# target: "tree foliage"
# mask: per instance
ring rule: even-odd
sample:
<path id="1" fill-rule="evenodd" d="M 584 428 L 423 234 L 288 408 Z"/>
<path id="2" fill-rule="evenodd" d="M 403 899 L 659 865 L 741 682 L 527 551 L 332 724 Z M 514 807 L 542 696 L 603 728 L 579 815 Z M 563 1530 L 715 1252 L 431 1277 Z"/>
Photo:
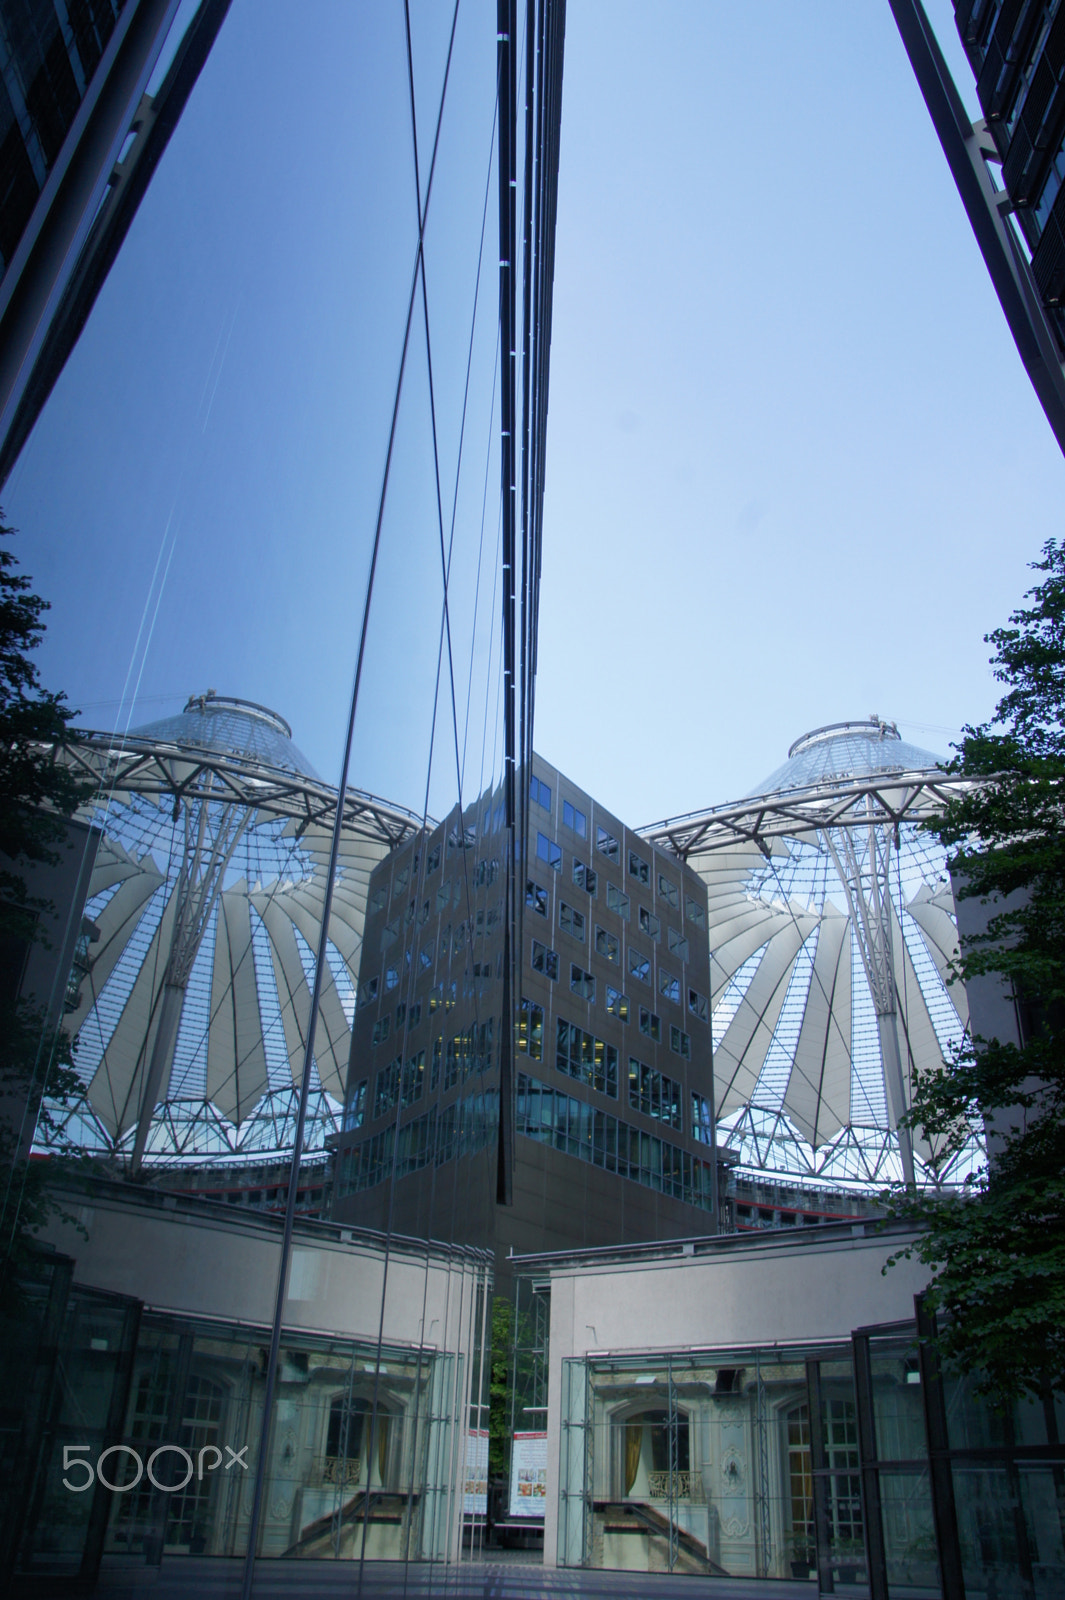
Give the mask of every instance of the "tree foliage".
<path id="1" fill-rule="evenodd" d="M 26 942 L 40 938 L 39 917 L 50 906 L 26 886 L 27 863 L 55 863 L 65 821 L 86 796 L 86 788 L 54 759 L 73 716 L 62 695 L 44 691 L 32 653 L 41 643 L 48 604 L 34 593 L 9 549 L 0 545 L 0 954 L 11 966 Z M 40 1117 L 57 1133 L 47 1102 L 57 1107 L 80 1092 L 70 1041 L 62 1030 L 48 1030 L 44 1011 L 13 992 L 9 971 L 0 987 L 0 1299 L 10 1299 L 33 1234 L 53 1209 L 46 1194 L 44 1165 L 25 1159 L 26 1136 Z M 0 539 L 9 537 L 12 530 L 0 524 Z"/>
<path id="2" fill-rule="evenodd" d="M 1023 1022 L 1021 1042 L 975 1036 L 956 1051 L 947 1070 L 918 1077 L 908 1121 L 940 1147 L 944 1161 L 960 1151 L 975 1130 L 989 1134 L 989 1161 L 960 1194 L 895 1194 L 895 1211 L 924 1227 L 915 1253 L 934 1270 L 930 1294 L 940 1322 L 939 1349 L 951 1365 L 976 1375 L 979 1386 L 1004 1400 L 1028 1390 L 1065 1389 L 1065 545 L 1050 541 L 1033 569 L 1042 576 L 1009 624 L 987 636 L 996 678 L 1007 690 L 989 723 L 966 729 L 948 771 L 973 780 L 927 827 L 946 845 L 956 894 L 976 898 L 989 909 L 986 931 L 963 939 L 955 981 L 989 977 L 1011 986 Z"/>

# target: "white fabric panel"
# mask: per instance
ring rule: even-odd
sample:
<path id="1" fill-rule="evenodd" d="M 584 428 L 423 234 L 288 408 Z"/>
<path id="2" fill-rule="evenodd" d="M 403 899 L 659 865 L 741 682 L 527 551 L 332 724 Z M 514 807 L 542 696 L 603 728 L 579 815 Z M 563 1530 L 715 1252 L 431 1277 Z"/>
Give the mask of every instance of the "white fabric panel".
<path id="1" fill-rule="evenodd" d="M 81 988 L 81 1000 L 77 1008 L 64 1019 L 64 1025 L 72 1036 L 81 1027 L 123 953 L 151 897 L 165 880 L 150 856 L 146 854 L 140 862 L 114 863 L 116 872 L 120 867 L 125 878 L 95 921 L 101 937 L 89 947 L 90 963 L 89 973 Z M 110 885 L 104 883 L 96 884 L 95 872 L 91 881 L 94 893 Z"/>
<path id="2" fill-rule="evenodd" d="M 894 967 L 898 1009 L 899 1044 L 902 1055 L 907 1103 L 911 1100 L 912 1069 L 922 1072 L 941 1070 L 944 1064 L 942 1050 L 920 988 L 914 967 L 905 947 L 897 917 L 892 917 Z M 915 1131 L 914 1146 L 918 1154 L 927 1159 L 930 1153 L 929 1145 Z"/>
<path id="3" fill-rule="evenodd" d="M 170 895 L 160 922 L 103 1057 L 89 1085 L 88 1097 L 99 1118 L 114 1136 L 126 1132 L 137 1120 L 144 1076 L 158 1025 L 163 978 L 170 950 L 177 907 L 177 894 L 175 890 Z M 159 1100 L 166 1098 L 170 1079 L 169 1074 L 159 1087 Z"/>
<path id="4" fill-rule="evenodd" d="M 266 894 L 252 893 L 250 900 L 260 914 L 269 936 L 291 1074 L 294 1084 L 298 1084 L 303 1069 L 310 1012 L 310 994 L 288 912 Z M 321 1084 L 341 1100 L 347 1060 L 342 1039 L 338 1038 L 336 1017 L 331 1008 L 334 1003 L 339 1012 L 344 1034 L 349 1037 L 347 1027 L 331 975 L 324 974 L 319 1022 L 314 1052 Z M 325 998 L 331 990 L 332 1003 Z"/>
<path id="5" fill-rule="evenodd" d="M 953 898 L 948 888 L 933 894 L 929 886 L 924 885 L 906 908 L 920 929 L 929 953 L 944 984 L 948 995 L 963 1025 L 968 1025 L 968 1007 L 965 987 L 960 979 L 948 984 L 951 964 L 958 954 L 958 935 L 953 913 Z"/>
<path id="6" fill-rule="evenodd" d="M 331 972 L 327 963 L 322 981 L 319 1004 L 319 1017 L 316 1029 L 315 1052 L 322 1088 L 342 1101 L 350 1049 L 351 1034 Z M 307 909 L 300 892 L 307 887 L 301 884 L 297 889 L 283 892 L 275 897 L 274 905 L 280 907 L 298 929 L 316 955 L 321 923 L 322 900 L 315 909 Z M 309 1025 L 309 1003 L 305 1026 Z"/>
<path id="7" fill-rule="evenodd" d="M 224 1116 L 239 1126 L 268 1089 L 268 1071 L 263 1041 L 247 888 L 243 881 L 221 894 L 216 925 L 206 1077 L 206 1095 Z"/>
<path id="8" fill-rule="evenodd" d="M 91 875 L 87 901 L 114 884 L 136 874 L 141 869 L 138 860 L 118 841 L 104 837 L 100 840 Z"/>
<path id="9" fill-rule="evenodd" d="M 807 932 L 790 922 L 770 944 L 741 1003 L 720 1044 L 712 1054 L 719 1118 L 745 1104 L 752 1096 L 779 1017 L 796 957 Z"/>
<path id="10" fill-rule="evenodd" d="M 808 998 L 783 1108 L 815 1150 L 850 1120 L 851 1059 L 851 946 L 849 917 L 827 910 L 820 923 Z"/>
<path id="11" fill-rule="evenodd" d="M 280 891 L 278 898 L 291 909 L 293 916 L 312 949 L 316 949 L 324 904 L 324 889 L 320 878 Z M 342 897 L 339 887 L 334 893 L 330 922 L 329 937 L 340 953 L 351 972 L 353 982 L 357 981 L 358 963 L 362 942 L 361 933 L 362 917 L 355 923 L 356 909 Z M 297 908 L 303 920 L 296 916 Z"/>
<path id="12" fill-rule="evenodd" d="M 797 925 L 800 932 L 799 944 L 817 925 L 817 918 L 807 913 L 790 913 L 771 909 L 762 903 L 753 902 L 751 914 L 728 924 L 726 941 L 718 945 L 716 929 L 711 930 L 711 1004 L 716 1004 L 727 984 L 750 956 L 768 941 L 772 942 L 781 935 L 793 933 Z"/>

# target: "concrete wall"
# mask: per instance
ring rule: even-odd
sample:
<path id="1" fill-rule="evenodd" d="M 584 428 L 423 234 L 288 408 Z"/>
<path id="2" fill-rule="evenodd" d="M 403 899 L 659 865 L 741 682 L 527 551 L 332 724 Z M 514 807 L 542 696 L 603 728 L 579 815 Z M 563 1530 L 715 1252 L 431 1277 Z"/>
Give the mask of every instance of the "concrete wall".
<path id="1" fill-rule="evenodd" d="M 70 1221 L 52 1219 L 43 1238 L 74 1259 L 75 1282 L 137 1298 L 156 1310 L 267 1327 L 272 1323 L 282 1232 L 279 1219 L 244 1213 L 235 1217 L 219 1204 L 116 1184 L 99 1184 L 86 1191 L 58 1191 L 58 1198 Z M 470 1322 L 478 1266 L 476 1258 L 393 1241 L 386 1272 L 382 1244 L 344 1228 L 296 1223 L 285 1327 L 376 1342 L 383 1289 L 386 1293 L 383 1338 L 388 1343 L 468 1352 L 472 1344 Z"/>

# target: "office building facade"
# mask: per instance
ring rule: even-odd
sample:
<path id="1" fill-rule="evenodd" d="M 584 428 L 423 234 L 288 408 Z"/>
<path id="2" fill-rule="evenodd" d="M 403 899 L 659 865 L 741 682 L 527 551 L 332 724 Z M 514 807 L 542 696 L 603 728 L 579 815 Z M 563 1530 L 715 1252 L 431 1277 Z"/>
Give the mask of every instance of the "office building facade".
<path id="1" fill-rule="evenodd" d="M 714 1135 L 705 887 L 692 870 L 638 836 L 545 762 L 536 757 L 523 781 L 528 807 L 528 854 L 522 870 L 516 1037 L 510 1050 L 504 1020 L 505 837 L 502 797 L 496 790 L 394 851 L 371 878 L 342 1134 L 336 1135 L 335 1219 L 426 1236 L 494 1242 L 498 1264 L 514 1249 L 579 1247 L 716 1232 L 720 1224 L 719 1164 Z M 509 1159 L 513 1204 L 496 1205 Z"/>
<path id="2" fill-rule="evenodd" d="M 955 24 L 974 76 L 982 117 L 971 123 L 921 0 L 888 0 L 979 248 L 1026 370 L 1061 449 L 1065 451 L 1065 83 L 1065 12 L 1059 0 L 954 0 Z"/>

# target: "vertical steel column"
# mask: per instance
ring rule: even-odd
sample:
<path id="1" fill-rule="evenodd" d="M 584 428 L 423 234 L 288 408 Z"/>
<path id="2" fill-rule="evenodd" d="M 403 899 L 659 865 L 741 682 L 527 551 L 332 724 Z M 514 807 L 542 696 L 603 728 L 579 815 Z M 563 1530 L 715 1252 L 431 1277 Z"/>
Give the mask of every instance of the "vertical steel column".
<path id="1" fill-rule="evenodd" d="M 511 1203 L 513 1175 L 513 1057 L 516 1016 L 515 964 L 520 955 L 514 935 L 517 913 L 516 850 L 519 836 L 516 811 L 516 643 L 515 634 L 517 495 L 515 444 L 517 355 L 515 318 L 517 53 L 516 48 L 517 0 L 497 0 L 499 259 L 501 382 L 502 601 L 505 829 L 507 837 L 507 866 L 499 1088 L 499 1123 L 496 1202 Z"/>
<path id="2" fill-rule="evenodd" d="M 814 1516 L 816 1561 L 820 1595 L 834 1594 L 834 1576 L 832 1554 L 832 1532 L 830 1508 L 830 1479 L 826 1454 L 823 1424 L 823 1401 L 819 1360 L 811 1359 L 806 1362 Z"/>
<path id="3" fill-rule="evenodd" d="M 944 1390 L 939 1359 L 934 1343 L 936 1326 L 934 1314 L 927 1309 L 925 1298 L 922 1294 L 915 1297 L 919 1365 L 929 1463 L 930 1489 L 943 1600 L 965 1600 L 965 1590 L 955 1503 Z"/>
<path id="4" fill-rule="evenodd" d="M 881 1508 L 871 1365 L 868 1335 L 853 1333 L 852 1342 L 862 1496 L 863 1523 L 869 1584 L 870 1600 L 889 1600 Z"/>
<path id="5" fill-rule="evenodd" d="M 679 1553 L 678 1506 L 679 1501 L 677 1478 L 679 1467 L 679 1425 L 676 1389 L 673 1375 L 672 1354 L 667 1359 L 668 1406 L 668 1507 L 669 1528 L 668 1545 L 668 1570 L 673 1572 Z"/>

